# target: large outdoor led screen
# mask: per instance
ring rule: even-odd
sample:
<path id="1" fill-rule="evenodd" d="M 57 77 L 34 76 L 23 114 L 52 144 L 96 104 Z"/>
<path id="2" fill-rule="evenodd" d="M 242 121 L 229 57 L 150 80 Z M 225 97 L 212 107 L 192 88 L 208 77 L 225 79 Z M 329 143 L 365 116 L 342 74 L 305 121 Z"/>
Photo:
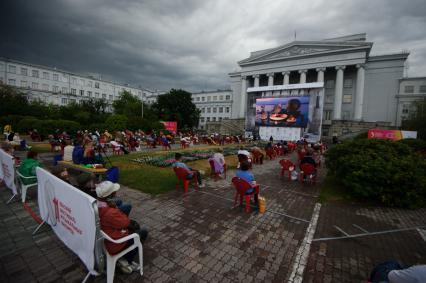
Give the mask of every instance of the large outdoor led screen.
<path id="1" fill-rule="evenodd" d="M 256 111 L 255 122 L 256 126 L 285 127 L 293 127 L 306 128 L 309 120 L 309 104 L 310 96 L 287 96 L 289 97 L 265 98 L 256 99 Z"/>

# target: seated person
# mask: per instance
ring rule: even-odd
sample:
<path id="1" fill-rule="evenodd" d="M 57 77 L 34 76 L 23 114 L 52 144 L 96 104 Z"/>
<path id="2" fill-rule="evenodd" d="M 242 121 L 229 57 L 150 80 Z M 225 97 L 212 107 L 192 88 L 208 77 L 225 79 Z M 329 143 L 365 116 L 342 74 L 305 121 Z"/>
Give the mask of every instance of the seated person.
<path id="1" fill-rule="evenodd" d="M 246 150 L 240 149 L 239 151 L 238 149 L 237 155 L 239 163 L 238 162 L 237 168 L 240 168 L 241 163 L 245 161 L 248 161 L 250 165 L 250 169 L 251 168 L 252 158 L 250 152 L 249 152 Z"/>
<path id="2" fill-rule="evenodd" d="M 259 184 L 258 186 L 255 180 L 253 174 L 250 170 L 250 166 L 249 162 L 245 161 L 243 161 L 240 166 L 240 167 L 236 172 L 236 177 L 243 179 L 248 182 L 251 186 L 251 188 L 246 191 L 246 194 L 250 194 L 254 192 L 255 192 L 255 202 L 257 205 L 258 201 L 258 197 L 257 194 L 259 190 Z"/>
<path id="3" fill-rule="evenodd" d="M 313 155 L 313 152 L 310 148 L 306 153 L 306 154 L 301 160 L 300 164 L 308 163 L 309 164 L 313 165 L 315 168 L 317 165 L 312 155 Z"/>
<path id="4" fill-rule="evenodd" d="M 116 192 L 120 189 L 120 185 L 117 183 L 113 183 L 109 181 L 104 181 L 96 185 L 96 191 L 98 199 L 98 201 L 103 201 L 112 203 L 124 213 L 128 216 L 129 215 L 132 208 L 132 205 L 128 203 L 123 203 L 123 201 L 118 197 L 116 197 Z M 108 193 L 108 195 L 103 195 L 107 193 Z M 113 192 L 111 193 L 109 194 L 109 192 Z"/>
<path id="5" fill-rule="evenodd" d="M 36 167 L 42 167 L 41 163 L 37 160 L 37 152 L 31 151 L 30 150 L 27 154 L 27 159 L 23 160 L 18 170 L 23 176 L 28 177 L 32 177 L 34 178 L 24 179 L 21 181 L 26 185 L 30 184 L 35 183 L 37 182 L 36 173 Z"/>
<path id="6" fill-rule="evenodd" d="M 96 198 L 96 184 L 95 186 L 96 177 L 93 173 L 89 173 L 83 172 L 85 173 L 82 173 L 76 177 L 76 187 L 93 197 Z"/>
<path id="7" fill-rule="evenodd" d="M 181 161 L 182 157 L 182 154 L 180 153 L 176 153 L 175 155 L 175 159 L 176 161 L 173 166 L 173 167 L 177 167 L 185 169 L 188 173 L 189 173 L 187 177 L 188 179 L 192 179 L 195 175 L 196 177 L 200 188 L 204 187 L 204 185 L 202 182 L 201 176 L 200 172 L 189 167 L 184 163 Z"/>
<path id="8" fill-rule="evenodd" d="M 72 155 L 74 148 L 74 147 L 68 139 L 66 142 L 67 145 L 64 148 L 63 159 L 64 161 L 71 162 L 72 160 Z"/>
<path id="9" fill-rule="evenodd" d="M 62 180 L 68 183 L 70 183 L 70 177 L 68 173 L 67 168 L 64 167 L 60 165 L 57 165 L 53 167 L 51 171 L 52 174 Z"/>
<path id="10" fill-rule="evenodd" d="M 263 161 L 264 155 L 262 151 L 259 147 L 255 146 L 256 147 L 253 147 L 251 151 L 253 156 L 254 156 L 255 162 L 255 164 L 257 160 L 259 162 L 259 164 L 263 164 Z"/>
<path id="11" fill-rule="evenodd" d="M 212 157 L 208 160 L 213 160 L 216 174 L 218 171 L 221 175 L 224 171 L 225 166 L 226 166 L 222 148 L 219 148 L 217 152 L 212 155 Z"/>
<path id="12" fill-rule="evenodd" d="M 148 235 L 148 231 L 145 229 L 141 229 L 137 223 L 129 218 L 129 217 L 118 208 L 115 203 L 108 200 L 120 187 L 107 185 L 97 186 L 96 191 L 98 199 L 98 206 L 100 222 L 102 231 L 106 233 L 110 237 L 115 240 L 125 237 L 133 233 L 138 233 L 141 240 L 143 243 Z M 139 264 L 133 261 L 135 257 L 138 253 L 138 249 L 133 249 L 118 260 L 118 264 L 122 272 L 128 274 L 133 272 L 139 270 Z M 114 255 L 120 252 L 129 246 L 133 244 L 133 239 L 120 244 L 116 244 L 105 240 L 105 246 L 109 254 Z"/>
<path id="13" fill-rule="evenodd" d="M 124 144 L 118 140 L 113 140 L 109 143 L 114 147 L 116 147 L 121 149 L 124 153 L 125 154 L 129 154 L 129 153 L 125 148 Z"/>
<path id="14" fill-rule="evenodd" d="M 171 150 L 171 147 L 169 141 L 164 134 L 161 138 L 161 141 L 164 147 L 166 147 Z"/>
<path id="15" fill-rule="evenodd" d="M 426 282 L 426 265 L 416 265 L 400 270 L 393 270 L 389 272 L 387 276 L 389 281 L 389 283 L 415 283 Z"/>

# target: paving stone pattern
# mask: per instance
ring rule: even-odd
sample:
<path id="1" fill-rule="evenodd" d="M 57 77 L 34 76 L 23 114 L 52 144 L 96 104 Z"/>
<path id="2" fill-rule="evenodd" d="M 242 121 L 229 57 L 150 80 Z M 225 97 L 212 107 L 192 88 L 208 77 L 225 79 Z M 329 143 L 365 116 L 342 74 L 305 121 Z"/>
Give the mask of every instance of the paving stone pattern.
<path id="1" fill-rule="evenodd" d="M 180 190 L 154 197 L 125 187 L 120 190 L 119 195 L 133 204 L 132 217 L 149 229 L 150 235 L 144 246 L 144 276 L 134 273 L 130 275 L 116 274 L 115 282 L 287 282 L 299 246 L 304 238 L 318 195 L 319 185 L 311 186 L 289 181 L 285 178 L 280 178 L 278 160 L 276 159 L 254 167 L 254 174 L 261 187 L 261 194 L 267 199 L 267 210 L 263 215 L 256 212 L 246 214 L 241 207 L 232 209 L 234 192 L 230 181 L 236 172 L 229 171 L 226 180 L 206 180 L 206 187 L 197 191 L 191 187 L 187 196 Z M 80 282 L 87 272 L 79 259 L 61 243 L 49 228 L 45 227 L 35 236 L 30 235 L 37 225 L 19 202 L 5 204 L 11 192 L 2 186 L 0 190 L 0 240 L 0 282 Z M 360 282 L 381 255 L 413 262 L 424 260 L 424 244 L 415 232 L 393 234 L 390 241 L 373 240 L 370 245 L 364 241 L 336 242 L 313 243 L 304 278 L 306 282 Z M 326 204 L 321 210 L 316 237 L 334 235 L 333 225 L 348 228 L 342 224 L 359 223 L 372 230 L 391 226 L 387 222 L 381 226 L 375 226 L 383 216 L 383 209 Z M 401 219 L 401 225 L 410 218 L 410 224 L 424 222 L 424 211 L 401 211 L 386 215 L 386 219 Z M 35 191 L 29 193 L 31 207 L 37 212 Z M 105 282 L 105 276 L 90 277 L 90 282 Z M 384 244 L 393 244 L 398 253 L 392 253 Z M 326 169 L 321 169 L 319 179 L 320 183 Z M 49 155 L 45 160 L 51 160 Z"/>

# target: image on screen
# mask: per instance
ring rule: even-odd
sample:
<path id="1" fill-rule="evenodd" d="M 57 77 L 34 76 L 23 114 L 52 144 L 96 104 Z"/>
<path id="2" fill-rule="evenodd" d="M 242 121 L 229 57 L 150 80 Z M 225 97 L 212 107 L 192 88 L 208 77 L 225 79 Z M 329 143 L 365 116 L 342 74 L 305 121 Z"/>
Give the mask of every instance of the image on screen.
<path id="1" fill-rule="evenodd" d="M 256 111 L 255 122 L 256 126 L 285 127 L 293 127 L 306 128 L 308 123 L 309 111 L 309 96 L 291 96 L 287 97 L 265 98 L 256 99 Z"/>

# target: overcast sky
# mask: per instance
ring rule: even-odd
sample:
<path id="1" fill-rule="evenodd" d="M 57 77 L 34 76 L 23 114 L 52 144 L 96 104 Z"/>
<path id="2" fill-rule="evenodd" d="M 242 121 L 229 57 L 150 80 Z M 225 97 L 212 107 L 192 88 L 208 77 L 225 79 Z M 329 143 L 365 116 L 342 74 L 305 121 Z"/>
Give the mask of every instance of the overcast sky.
<path id="1" fill-rule="evenodd" d="M 408 76 L 426 76 L 426 0 L 359 0 L 349 1 L 335 0 L 282 1 L 274 0 L 254 1 L 244 0 L 154 0 L 150 1 L 130 0 L 74 0 L 62 1 L 0 0 L 0 56 L 59 68 L 80 73 L 98 73 L 109 79 L 150 88 L 165 90 L 172 88 L 183 88 L 189 90 L 214 89 L 229 87 L 228 73 L 236 70 L 238 61 L 248 57 L 250 51 L 276 47 L 293 41 L 296 29 L 298 40 L 314 40 L 366 32 L 368 40 L 374 42 L 372 54 L 410 50 Z"/>

